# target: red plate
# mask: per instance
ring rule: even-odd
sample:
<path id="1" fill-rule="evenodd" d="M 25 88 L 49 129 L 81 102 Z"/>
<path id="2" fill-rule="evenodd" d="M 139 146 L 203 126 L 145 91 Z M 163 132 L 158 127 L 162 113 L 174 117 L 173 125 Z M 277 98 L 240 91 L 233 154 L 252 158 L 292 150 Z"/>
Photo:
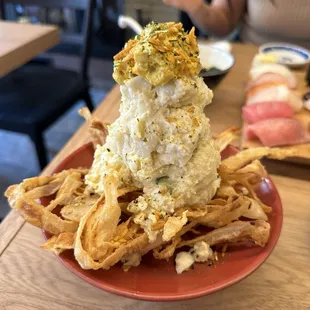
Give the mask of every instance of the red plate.
<path id="1" fill-rule="evenodd" d="M 277 243 L 281 230 L 283 217 L 281 200 L 277 191 L 272 181 L 268 178 L 262 182 L 258 194 L 262 201 L 274 209 L 268 218 L 272 228 L 269 242 L 265 247 L 239 248 L 226 254 L 224 258 L 218 262 L 215 266 L 210 267 L 206 264 L 195 264 L 195 268 L 180 275 L 175 272 L 174 260 L 166 261 L 155 260 L 151 254 L 144 256 L 141 265 L 136 268 L 131 268 L 127 273 L 122 270 L 121 265 L 117 265 L 108 270 L 100 270 L 96 271 L 90 270 L 83 270 L 76 261 L 73 255 L 73 251 L 66 251 L 60 255 L 60 259 L 64 265 L 78 276 L 84 280 L 103 290 L 120 295 L 136 299 L 155 301 L 174 301 L 194 298 L 213 293 L 229 286 L 243 279 L 249 275 L 261 265 L 271 253 Z M 69 168 L 88 167 L 92 165 L 94 151 L 91 144 L 87 144 L 77 150 L 62 162 L 55 170 L 56 173 Z M 227 157 L 236 153 L 238 151 L 232 147 L 228 147 L 222 154 L 222 157 Z M 48 233 L 44 233 L 45 237 L 49 237 Z"/>

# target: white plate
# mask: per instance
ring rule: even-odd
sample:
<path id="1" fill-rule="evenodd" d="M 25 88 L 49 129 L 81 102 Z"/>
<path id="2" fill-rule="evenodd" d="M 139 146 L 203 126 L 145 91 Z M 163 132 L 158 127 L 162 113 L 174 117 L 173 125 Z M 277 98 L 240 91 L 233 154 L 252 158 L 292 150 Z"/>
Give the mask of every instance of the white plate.
<path id="1" fill-rule="evenodd" d="M 264 54 L 275 55 L 277 58 L 276 62 L 293 68 L 301 67 L 309 63 L 310 59 L 310 54 L 309 50 L 299 46 L 286 43 L 269 43 L 260 45 L 259 52 Z"/>
<path id="2" fill-rule="evenodd" d="M 199 75 L 204 76 L 214 76 L 223 74 L 230 70 L 231 68 L 234 64 L 234 57 L 228 52 L 224 51 L 220 49 L 209 46 L 206 44 L 198 44 L 200 52 L 200 61 L 202 65 L 203 69 L 209 70 L 207 69 L 214 67 L 215 67 L 221 71 L 222 72 L 207 72 L 203 73 L 203 72 Z"/>

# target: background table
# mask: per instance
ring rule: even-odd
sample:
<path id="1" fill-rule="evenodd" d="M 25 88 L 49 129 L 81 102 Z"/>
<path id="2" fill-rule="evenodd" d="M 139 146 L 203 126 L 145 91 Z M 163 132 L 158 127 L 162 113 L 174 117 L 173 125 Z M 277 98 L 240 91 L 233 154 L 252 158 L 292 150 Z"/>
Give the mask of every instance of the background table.
<path id="1" fill-rule="evenodd" d="M 215 294 L 194 300 L 171 303 L 153 303 L 131 300 L 104 292 L 84 282 L 64 267 L 54 255 L 39 249 L 39 245 L 45 242 L 39 229 L 25 223 L 13 210 L 0 227 L 0 309 L 58 309 L 122 309 L 131 310 L 166 309 L 179 310 L 192 309 L 241 310 L 245 309 L 274 310 L 310 309 L 310 217 L 309 206 L 310 174 L 308 168 L 285 164 L 268 162 L 268 168 L 272 171 L 287 176 L 273 176 L 283 201 L 284 213 L 284 222 L 282 234 L 275 250 L 265 264 L 245 280 L 229 288 Z M 210 120 L 213 132 L 218 133 L 230 126 L 241 124 L 240 109 L 244 101 L 244 88 L 252 58 L 257 49 L 253 45 L 234 45 L 233 52 L 236 58 L 236 64 L 233 69 L 216 89 L 213 102 L 205 111 Z M 120 98 L 119 87 L 116 86 L 97 109 L 95 114 L 110 123 L 117 117 Z M 85 124 L 69 142 L 43 173 L 49 174 L 61 160 L 75 149 L 90 139 Z"/>
<path id="2" fill-rule="evenodd" d="M 0 21 L 0 77 L 4 75 L 23 64 L 32 59 L 32 58 L 45 51 L 59 42 L 59 32 L 58 28 L 54 26 L 40 25 L 24 24 Z"/>

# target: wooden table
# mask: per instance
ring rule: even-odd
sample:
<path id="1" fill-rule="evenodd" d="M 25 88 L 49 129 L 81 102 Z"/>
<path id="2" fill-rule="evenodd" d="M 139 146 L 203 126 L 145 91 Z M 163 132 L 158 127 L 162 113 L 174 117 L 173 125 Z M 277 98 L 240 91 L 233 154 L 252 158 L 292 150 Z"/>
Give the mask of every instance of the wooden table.
<path id="1" fill-rule="evenodd" d="M 24 24 L 0 21 L 0 77 L 15 69 L 30 60 L 34 57 L 55 45 L 59 42 L 59 29 L 55 26 Z"/>
<path id="2" fill-rule="evenodd" d="M 0 227 L 0 279 L 0 309 L 58 309 L 122 309 L 126 310 L 169 309 L 203 309 L 230 310 L 257 309 L 261 310 L 272 309 L 287 310 L 298 309 L 310 309 L 310 227 L 309 194 L 310 187 L 309 176 L 309 169 L 288 164 L 282 166 L 277 163 L 269 168 L 276 173 L 286 174 L 286 176 L 273 176 L 283 201 L 284 211 L 284 226 L 278 245 L 266 263 L 244 281 L 213 295 L 190 301 L 170 303 L 152 303 L 132 300 L 112 295 L 102 291 L 82 281 L 68 270 L 57 260 L 55 256 L 39 249 L 39 245 L 43 243 L 43 237 L 39 229 L 23 223 L 22 219 L 12 211 Z M 235 45 L 232 52 L 236 57 L 236 64 L 233 69 L 222 82 L 215 91 L 215 95 L 212 105 L 206 108 L 206 114 L 210 118 L 213 131 L 217 133 L 232 125 L 240 125 L 240 108 L 243 103 L 244 95 L 244 87 L 251 61 L 256 50 L 254 46 Z M 109 123 L 117 117 L 120 98 L 119 88 L 116 86 L 94 113 Z M 49 174 L 61 160 L 75 149 L 90 139 L 85 124 L 76 134 L 47 168 L 44 173 Z"/>

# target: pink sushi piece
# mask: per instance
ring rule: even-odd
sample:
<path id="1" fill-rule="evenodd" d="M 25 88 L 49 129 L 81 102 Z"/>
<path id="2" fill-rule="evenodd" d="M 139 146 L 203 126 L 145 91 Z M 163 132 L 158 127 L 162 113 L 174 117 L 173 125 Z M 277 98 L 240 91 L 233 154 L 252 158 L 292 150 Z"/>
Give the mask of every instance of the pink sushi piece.
<path id="1" fill-rule="evenodd" d="M 267 101 L 284 101 L 288 103 L 292 108 L 295 112 L 297 112 L 301 110 L 303 106 L 303 103 L 301 99 L 296 93 L 291 90 L 285 85 L 268 85 L 265 87 L 261 86 L 261 89 L 260 89 L 252 95 L 248 94 L 248 97 L 246 103 L 248 105 L 256 104 L 257 103 Z"/>
<path id="2" fill-rule="evenodd" d="M 242 108 L 242 112 L 243 120 L 251 124 L 258 122 L 265 119 L 276 118 L 289 118 L 293 116 L 294 112 L 291 106 L 284 101 L 263 101 L 265 102 L 260 102 L 250 105 L 246 105 Z"/>
<path id="3" fill-rule="evenodd" d="M 297 87 L 297 83 L 296 79 L 293 75 L 289 76 L 285 76 L 281 74 L 272 72 L 265 72 L 257 77 L 257 78 L 251 81 L 248 85 L 247 90 L 249 90 L 254 87 L 264 84 L 272 82 L 276 82 L 286 84 L 289 88 L 294 89 Z"/>
<path id="4" fill-rule="evenodd" d="M 263 120 L 254 124 L 248 125 L 245 132 L 245 138 L 248 140 L 252 140 L 258 138 L 263 145 L 269 147 L 287 145 L 292 145 L 310 142 L 310 135 L 302 126 L 299 121 L 295 119 L 283 118 L 277 118 L 271 119 Z"/>
<path id="5" fill-rule="evenodd" d="M 258 80 L 261 76 L 261 80 L 260 81 L 264 83 L 269 82 L 274 82 L 278 80 L 276 79 L 280 79 L 282 80 L 279 76 L 271 75 L 270 74 L 275 74 L 280 75 L 285 78 L 286 81 L 289 88 L 296 88 L 297 84 L 297 81 L 295 76 L 292 72 L 291 70 L 284 66 L 279 64 L 271 63 L 273 64 L 263 64 L 256 66 L 252 67 L 250 71 L 250 76 L 252 81 L 256 81 L 258 84 Z M 264 74 L 268 74 L 263 77 L 262 77 Z"/>

